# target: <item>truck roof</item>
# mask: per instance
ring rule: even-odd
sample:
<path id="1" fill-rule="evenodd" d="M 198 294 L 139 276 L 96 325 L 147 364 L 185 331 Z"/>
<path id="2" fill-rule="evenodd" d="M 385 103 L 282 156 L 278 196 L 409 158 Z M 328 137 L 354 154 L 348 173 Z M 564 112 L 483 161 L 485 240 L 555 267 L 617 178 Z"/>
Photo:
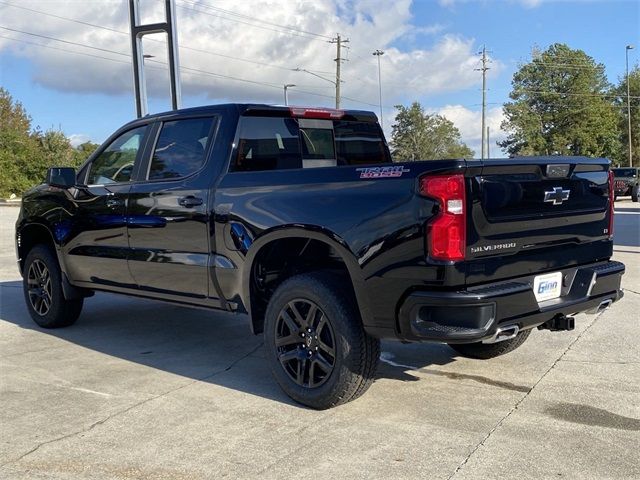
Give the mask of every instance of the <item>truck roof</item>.
<path id="1" fill-rule="evenodd" d="M 223 110 L 235 111 L 240 115 L 252 114 L 256 115 L 277 116 L 293 116 L 300 117 L 305 116 L 312 117 L 318 114 L 326 113 L 327 118 L 340 118 L 349 117 L 360 121 L 377 122 L 378 118 L 374 112 L 362 110 L 344 109 L 335 109 L 323 107 L 272 105 L 268 104 L 246 103 L 228 103 L 224 104 L 215 104 L 186 108 L 150 114 L 144 117 L 145 120 L 169 117 L 175 117 L 212 112 L 219 112 Z M 133 121 L 143 120 L 137 119 Z"/>

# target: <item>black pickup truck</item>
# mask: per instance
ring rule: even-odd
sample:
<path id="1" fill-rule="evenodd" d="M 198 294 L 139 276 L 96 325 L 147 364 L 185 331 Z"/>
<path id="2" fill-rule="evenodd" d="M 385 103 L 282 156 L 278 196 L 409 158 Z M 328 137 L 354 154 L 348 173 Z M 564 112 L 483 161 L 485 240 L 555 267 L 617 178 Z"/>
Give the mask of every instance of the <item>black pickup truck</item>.
<path id="1" fill-rule="evenodd" d="M 230 104 L 172 111 L 135 120 L 115 132 L 79 169 L 51 168 L 45 183 L 25 193 L 16 229 L 16 245 L 27 307 L 36 324 L 49 329 L 73 324 L 80 314 L 84 299 L 96 291 L 114 292 L 188 305 L 248 314 L 253 333 L 264 335 L 265 353 L 276 380 L 291 398 L 315 408 L 328 408 L 353 399 L 364 393 L 374 379 L 381 339 L 446 342 L 463 355 L 485 359 L 511 351 L 523 343 L 533 329 L 571 330 L 575 312 L 600 311 L 623 296 L 619 286 L 625 266 L 612 260 L 613 208 L 613 178 L 607 159 L 574 157 L 538 157 L 480 161 L 467 159 L 393 163 L 375 115 L 369 112 L 238 104 Z"/>

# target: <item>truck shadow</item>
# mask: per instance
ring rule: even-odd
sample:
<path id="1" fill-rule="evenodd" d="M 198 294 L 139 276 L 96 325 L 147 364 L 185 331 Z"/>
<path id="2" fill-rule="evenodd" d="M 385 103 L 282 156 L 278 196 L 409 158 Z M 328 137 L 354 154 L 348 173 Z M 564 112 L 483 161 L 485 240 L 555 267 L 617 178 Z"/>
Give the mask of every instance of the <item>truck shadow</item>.
<path id="1" fill-rule="evenodd" d="M 117 358 L 198 381 L 206 382 L 292 405 L 299 406 L 282 392 L 273 378 L 264 358 L 261 336 L 253 336 L 250 332 L 247 317 L 227 313 L 193 309 L 116 295 L 99 293 L 85 301 L 84 309 L 77 323 L 70 327 L 52 330 L 42 329 L 31 320 L 25 305 L 20 281 L 0 282 L 0 318 L 23 329 L 37 331 L 79 346 Z M 410 370 L 426 370 L 429 365 L 444 365 L 455 361 L 455 352 L 445 345 L 402 345 L 396 342 L 383 342 L 383 359 L 378 368 L 377 377 L 408 381 L 419 380 Z M 73 359 L 77 359 L 77 352 L 70 353 L 65 349 L 52 349 L 33 353 L 42 364 L 51 361 L 74 369 Z M 108 374 L 106 366 L 96 365 L 95 375 Z M 12 357 L 30 349 L 25 343 L 25 348 L 11 353 Z M 64 360 L 68 354 L 69 364 Z"/>

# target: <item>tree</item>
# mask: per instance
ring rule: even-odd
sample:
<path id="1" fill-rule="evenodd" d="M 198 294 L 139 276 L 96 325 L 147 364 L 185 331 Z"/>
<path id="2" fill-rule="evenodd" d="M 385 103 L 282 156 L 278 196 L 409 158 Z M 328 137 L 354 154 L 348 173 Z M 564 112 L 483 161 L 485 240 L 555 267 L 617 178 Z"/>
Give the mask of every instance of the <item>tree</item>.
<path id="1" fill-rule="evenodd" d="M 640 66 L 637 66 L 629 72 L 629 86 L 631 121 L 631 132 L 633 155 L 633 164 L 636 166 L 640 165 Z M 629 166 L 629 146 L 627 98 L 627 80 L 626 75 L 620 78 L 617 86 L 612 89 L 613 100 L 614 106 L 619 114 L 619 129 L 621 133 L 622 146 L 620 155 L 617 164 L 621 166 Z"/>
<path id="2" fill-rule="evenodd" d="M 43 132 L 37 129 L 32 129 L 31 120 L 24 108 L 19 102 L 14 101 L 8 91 L 0 87 L 0 198 L 8 197 L 12 194 L 20 195 L 29 188 L 42 182 L 45 176 L 47 168 L 54 166 L 78 166 L 98 146 L 89 142 L 82 145 L 77 150 L 72 148 L 67 137 L 60 131 L 50 130 Z"/>
<path id="3" fill-rule="evenodd" d="M 397 104 L 398 113 L 395 118 L 395 122 L 392 128 L 392 156 L 395 161 L 411 161 L 433 159 L 458 158 L 472 158 L 475 153 L 462 142 L 460 133 L 453 123 L 444 117 L 436 114 L 427 114 L 419 102 L 413 102 L 410 108 Z"/>
<path id="4" fill-rule="evenodd" d="M 532 61 L 524 65 L 513 75 L 511 101 L 504 106 L 505 119 L 500 127 L 509 133 L 505 141 L 498 144 L 512 155 L 573 155 L 602 156 L 616 158 L 620 155 L 620 143 L 617 112 L 606 95 L 610 87 L 607 81 L 603 65 L 597 63 L 583 51 L 571 49 L 565 44 L 553 44 L 545 51 L 538 53 Z"/>
<path id="5" fill-rule="evenodd" d="M 28 159 L 34 157 L 38 149 L 38 144 L 31 135 L 31 119 L 18 101 L 14 103 L 12 98 L 6 90 L 0 87 L 0 197 L 8 196 L 12 193 L 20 193 L 31 185 L 29 180 L 30 172 L 24 168 L 29 167 Z"/>

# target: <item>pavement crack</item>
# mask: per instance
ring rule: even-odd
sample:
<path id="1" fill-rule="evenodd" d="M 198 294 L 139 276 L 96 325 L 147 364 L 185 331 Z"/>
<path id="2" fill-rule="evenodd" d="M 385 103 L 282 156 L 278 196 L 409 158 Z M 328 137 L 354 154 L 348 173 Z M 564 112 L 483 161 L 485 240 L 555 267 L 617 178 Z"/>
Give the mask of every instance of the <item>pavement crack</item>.
<path id="1" fill-rule="evenodd" d="M 248 357 L 262 347 L 262 342 L 245 354 L 233 361 L 226 367 L 206 376 L 200 377 L 192 381 L 180 386 L 143 400 L 113 413 L 102 419 L 97 421 L 82 429 L 45 441 L 39 443 L 31 449 L 12 460 L 0 464 L 0 468 L 19 462 L 28 456 L 34 453 L 44 446 L 51 444 L 86 433 L 116 417 L 127 413 L 136 408 L 152 401 L 166 396 L 199 382 L 204 381 L 230 370 L 240 362 Z"/>
<path id="2" fill-rule="evenodd" d="M 534 384 L 513 406 L 491 429 L 475 447 L 471 451 L 448 478 L 447 480 L 453 479 L 458 473 L 462 469 L 480 448 L 484 445 L 497 429 L 501 427 L 504 422 L 511 416 L 528 397 L 533 391 L 546 377 L 572 348 L 576 343 L 595 323 L 602 314 L 601 311 L 592 321 L 567 347 L 554 361 L 551 365 Z"/>
<path id="3" fill-rule="evenodd" d="M 640 292 L 638 292 L 634 290 L 626 288 L 624 288 L 623 290 L 626 294 L 626 292 L 630 292 L 636 294 L 636 295 L 640 295 Z"/>

